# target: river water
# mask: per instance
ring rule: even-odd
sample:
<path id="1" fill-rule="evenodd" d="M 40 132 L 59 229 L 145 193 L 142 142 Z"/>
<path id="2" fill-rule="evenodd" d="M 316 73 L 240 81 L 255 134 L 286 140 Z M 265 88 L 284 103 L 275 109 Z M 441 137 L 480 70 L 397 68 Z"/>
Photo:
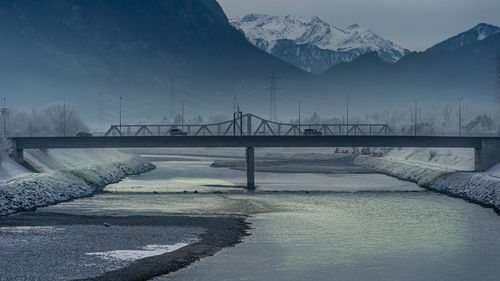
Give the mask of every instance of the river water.
<path id="1" fill-rule="evenodd" d="M 158 158 L 156 170 L 137 176 L 132 176 L 119 183 L 106 187 L 111 192 L 46 208 L 50 212 L 117 215 L 155 215 L 178 214 L 209 215 L 247 214 L 253 227 L 251 235 L 235 247 L 227 249 L 212 257 L 206 258 L 183 270 L 156 279 L 159 280 L 498 280 L 500 273 L 500 219 L 493 211 L 464 201 L 427 191 L 413 184 L 378 174 L 346 174 L 256 173 L 257 192 L 248 192 L 236 187 L 245 183 L 245 172 L 223 168 L 209 168 L 212 158 L 180 157 Z"/>

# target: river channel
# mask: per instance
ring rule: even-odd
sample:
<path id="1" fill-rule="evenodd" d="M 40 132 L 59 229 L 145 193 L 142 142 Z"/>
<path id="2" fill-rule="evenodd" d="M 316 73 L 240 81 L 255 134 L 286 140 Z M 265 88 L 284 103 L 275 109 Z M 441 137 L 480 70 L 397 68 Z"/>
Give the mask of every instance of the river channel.
<path id="1" fill-rule="evenodd" d="M 211 168 L 212 158 L 176 156 L 172 157 L 158 157 L 154 162 L 158 169 L 141 175 L 129 177 L 119 183 L 108 186 L 106 193 L 45 208 L 41 211 L 70 214 L 127 216 L 132 215 L 186 215 L 207 216 L 246 215 L 253 228 L 243 242 L 176 272 L 156 278 L 157 280 L 390 280 L 497 280 L 500 275 L 500 219 L 494 211 L 460 200 L 426 190 L 414 184 L 379 174 L 333 174 L 256 172 L 258 189 L 253 193 L 237 187 L 245 183 L 245 172 L 223 168 Z"/>

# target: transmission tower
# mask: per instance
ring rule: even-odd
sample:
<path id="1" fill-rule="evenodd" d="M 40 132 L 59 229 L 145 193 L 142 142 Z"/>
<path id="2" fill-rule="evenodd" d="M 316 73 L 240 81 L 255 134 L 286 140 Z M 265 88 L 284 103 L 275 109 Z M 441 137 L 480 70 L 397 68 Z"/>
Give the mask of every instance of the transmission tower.
<path id="1" fill-rule="evenodd" d="M 280 79 L 275 75 L 274 69 L 271 75 L 272 76 L 268 78 L 270 81 L 270 88 L 268 89 L 270 92 L 270 110 L 269 119 L 274 121 L 278 121 L 277 114 L 277 93 L 280 89 L 279 90 L 276 86 L 276 80 Z"/>
<path id="2" fill-rule="evenodd" d="M 170 115 L 171 119 L 174 119 L 176 115 L 175 110 L 175 96 L 174 85 L 174 81 L 172 78 L 171 83 L 170 101 Z"/>

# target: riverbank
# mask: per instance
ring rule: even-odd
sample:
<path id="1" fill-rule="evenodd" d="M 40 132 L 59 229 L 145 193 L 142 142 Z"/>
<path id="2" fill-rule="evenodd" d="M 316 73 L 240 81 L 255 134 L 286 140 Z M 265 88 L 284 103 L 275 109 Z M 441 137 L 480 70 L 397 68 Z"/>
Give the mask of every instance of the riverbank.
<path id="1" fill-rule="evenodd" d="M 60 150 L 25 150 L 25 156 L 26 166 L 20 165 L 9 158 L 4 159 L 0 167 L 0 216 L 7 215 L 26 210 L 32 210 L 36 208 L 92 195 L 102 190 L 106 185 L 117 182 L 129 175 L 139 174 L 154 169 L 154 165 L 142 158 L 132 154 L 125 153 L 112 149 L 62 149 Z"/>
<path id="2" fill-rule="evenodd" d="M 0 280 L 54 280 L 58 279 L 71 280 L 149 280 L 154 277 L 172 272 L 184 267 L 204 257 L 213 255 L 224 248 L 233 246 L 238 243 L 246 236 L 249 226 L 243 217 L 204 217 L 171 215 L 165 216 L 95 216 L 62 214 L 40 211 L 36 212 L 27 212 L 0 218 L 0 247 L 1 251 L 0 268 L 4 269 Z"/>
<path id="3" fill-rule="evenodd" d="M 394 149 L 385 156 L 381 157 L 358 156 L 354 161 L 354 163 L 363 167 L 374 169 L 382 173 L 401 179 L 417 183 L 419 185 L 430 190 L 442 193 L 469 201 L 487 207 L 492 208 L 498 213 L 500 213 L 500 166 L 493 167 L 485 172 L 472 172 L 474 160 L 472 150 L 460 149 Z"/>

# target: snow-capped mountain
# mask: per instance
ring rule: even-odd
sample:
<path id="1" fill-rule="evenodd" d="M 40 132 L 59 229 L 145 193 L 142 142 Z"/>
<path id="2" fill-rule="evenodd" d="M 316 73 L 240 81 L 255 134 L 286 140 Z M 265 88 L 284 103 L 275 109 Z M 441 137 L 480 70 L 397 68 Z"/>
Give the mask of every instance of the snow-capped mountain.
<path id="1" fill-rule="evenodd" d="M 484 23 L 480 23 L 474 27 L 464 32 L 450 38 L 442 42 L 435 45 L 427 50 L 426 52 L 454 51 L 453 50 L 479 42 L 499 33 L 500 33 L 500 27 Z"/>
<path id="2" fill-rule="evenodd" d="M 368 29 L 363 28 L 356 24 L 343 29 L 338 28 L 327 23 L 316 17 L 308 19 L 294 16 L 279 17 L 260 14 L 251 14 L 246 16 L 229 20 L 233 26 L 243 32 L 248 40 L 253 44 L 269 53 L 298 67 L 314 73 L 320 73 L 339 63 L 351 61 L 363 54 L 376 51 L 380 57 L 387 62 L 394 63 L 407 54 L 409 51 L 378 35 Z"/>

